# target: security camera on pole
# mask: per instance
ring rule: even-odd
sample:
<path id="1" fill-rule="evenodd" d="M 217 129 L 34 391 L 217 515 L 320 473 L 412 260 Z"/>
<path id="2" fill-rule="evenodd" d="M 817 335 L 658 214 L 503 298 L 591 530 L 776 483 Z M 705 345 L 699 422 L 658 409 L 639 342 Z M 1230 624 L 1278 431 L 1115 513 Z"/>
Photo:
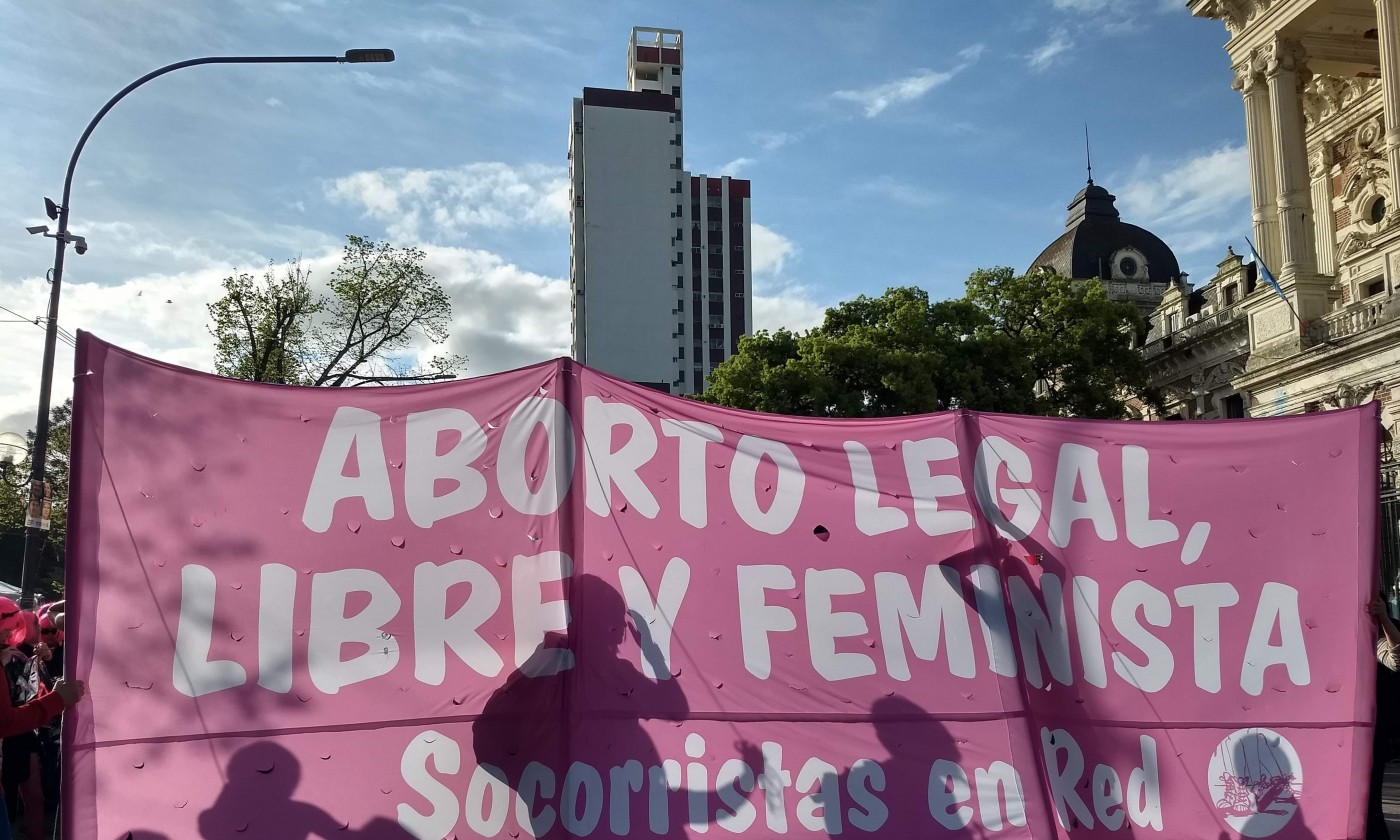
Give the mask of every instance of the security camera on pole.
<path id="1" fill-rule="evenodd" d="M 72 183 L 79 156 L 96 126 L 115 104 L 144 83 L 173 71 L 193 66 L 211 64 L 330 63 L 382 63 L 395 61 L 394 51 L 387 49 L 353 49 L 340 56 L 245 56 L 196 58 L 171 64 L 153 71 L 131 83 L 110 99 L 90 121 L 74 149 L 67 168 L 61 203 L 45 197 L 46 216 L 57 223 L 57 231 L 50 234 L 46 225 L 27 227 L 29 234 L 42 235 L 55 240 L 55 259 L 50 275 L 51 283 L 34 443 L 31 455 L 31 473 L 28 511 L 40 510 L 39 516 L 26 515 L 26 531 L 21 580 L 20 606 L 25 609 L 34 607 L 33 578 L 45 538 L 46 520 L 42 515 L 45 499 L 45 468 L 49 435 L 49 414 L 55 352 L 58 332 L 58 313 L 66 245 L 72 242 L 78 255 L 86 254 L 88 246 L 84 237 L 71 234 L 68 226 Z"/>

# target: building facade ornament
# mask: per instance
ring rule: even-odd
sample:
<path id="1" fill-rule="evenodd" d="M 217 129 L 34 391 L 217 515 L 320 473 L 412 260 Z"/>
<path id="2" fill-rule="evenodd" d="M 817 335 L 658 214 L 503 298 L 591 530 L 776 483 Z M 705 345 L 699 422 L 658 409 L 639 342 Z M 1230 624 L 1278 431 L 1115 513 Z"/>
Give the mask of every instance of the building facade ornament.
<path id="1" fill-rule="evenodd" d="M 1338 383 L 1333 394 L 1322 401 L 1335 408 L 1349 408 L 1368 403 L 1376 397 L 1377 393 L 1384 385 L 1381 381 L 1353 385 L 1346 382 Z"/>
<path id="2" fill-rule="evenodd" d="M 1370 247 L 1370 237 L 1359 232 L 1353 231 L 1344 238 L 1339 249 L 1340 256 L 1343 258 L 1348 258 L 1364 251 Z"/>
<path id="3" fill-rule="evenodd" d="M 1330 75 L 1315 75 L 1304 88 L 1304 112 L 1309 126 L 1315 126 L 1345 112 L 1379 86 L 1379 80 L 1357 77 L 1342 77 Z"/>
<path id="4" fill-rule="evenodd" d="M 1236 34 L 1248 26 L 1250 22 L 1268 10 L 1273 4 L 1273 0 L 1208 0 L 1194 13 L 1200 16 L 1223 21 L 1232 34 Z"/>
<path id="5" fill-rule="evenodd" d="M 1326 146 L 1321 146 L 1311 152 L 1309 156 L 1309 175 L 1314 179 L 1319 179 L 1327 177 L 1333 164 L 1331 149 Z"/>
<path id="6" fill-rule="evenodd" d="M 1307 74 L 1306 53 L 1301 43 L 1295 40 L 1276 36 L 1263 50 L 1266 57 L 1265 72 L 1267 76 L 1272 77 L 1288 73 L 1299 73 L 1300 83 Z"/>

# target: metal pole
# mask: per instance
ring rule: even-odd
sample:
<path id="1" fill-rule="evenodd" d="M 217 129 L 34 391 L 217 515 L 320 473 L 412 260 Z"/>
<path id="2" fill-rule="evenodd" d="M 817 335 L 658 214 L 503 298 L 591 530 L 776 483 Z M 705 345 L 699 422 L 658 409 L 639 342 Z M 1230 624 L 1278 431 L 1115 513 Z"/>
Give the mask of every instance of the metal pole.
<path id="1" fill-rule="evenodd" d="M 67 167 L 60 206 L 46 328 L 34 446 L 31 453 L 30 504 L 34 503 L 34 493 L 43 494 L 49 436 L 50 403 L 57 335 L 59 305 L 65 253 L 68 242 L 71 188 L 78 159 L 88 139 L 101 119 L 122 99 L 135 89 L 155 78 L 186 67 L 211 64 L 238 64 L 380 62 L 394 60 L 390 50 L 351 50 L 343 56 L 282 56 L 204 57 L 177 62 L 150 72 L 125 87 L 108 101 L 90 121 L 77 143 Z M 20 608 L 31 609 L 35 606 L 33 578 L 45 540 L 44 530 L 36 523 L 27 524 L 21 574 Z"/>

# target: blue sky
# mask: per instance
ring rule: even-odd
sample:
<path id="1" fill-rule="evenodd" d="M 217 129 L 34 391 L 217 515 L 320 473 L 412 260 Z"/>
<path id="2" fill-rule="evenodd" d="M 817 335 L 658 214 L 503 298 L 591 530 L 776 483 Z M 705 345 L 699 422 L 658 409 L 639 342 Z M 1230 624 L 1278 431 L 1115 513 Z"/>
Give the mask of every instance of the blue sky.
<path id="1" fill-rule="evenodd" d="M 89 238 L 89 254 L 68 257 L 61 322 L 171 362 L 208 370 L 212 363 L 205 309 L 225 275 L 300 256 L 320 278 L 328 274 L 347 232 L 421 246 L 456 304 L 452 350 L 469 356 L 467 375 L 488 373 L 568 353 L 566 158 L 570 102 L 584 86 L 623 87 L 632 25 L 685 30 L 686 167 L 752 179 L 757 326 L 808 328 L 828 305 L 895 285 L 918 284 L 939 298 L 958 296 L 975 268 L 1008 264 L 1022 270 L 1063 228 L 1065 206 L 1084 181 L 1083 124 L 1092 132 L 1096 181 L 1117 195 L 1124 218 L 1162 235 L 1198 284 L 1249 230 L 1248 181 L 1240 98 L 1231 88 L 1223 24 L 1192 18 L 1180 0 L 1020 0 L 868 2 L 546 3 L 428 3 L 309 0 L 106 0 L 100 3 L 0 3 L 0 31 L 10 36 L 0 61 L 0 304 L 29 319 L 44 312 L 52 242 L 25 234 L 24 226 L 43 223 L 43 196 L 59 197 L 71 147 L 100 104 L 131 80 L 165 63 L 211 54 L 337 54 L 349 47 L 391 47 L 396 64 L 206 67 L 180 71 L 135 91 L 102 122 L 81 158 L 74 189 L 72 229 Z M 43 332 L 0 310 L 0 432 L 33 425 Z M 67 396 L 71 353 L 61 352 L 56 397 Z"/>

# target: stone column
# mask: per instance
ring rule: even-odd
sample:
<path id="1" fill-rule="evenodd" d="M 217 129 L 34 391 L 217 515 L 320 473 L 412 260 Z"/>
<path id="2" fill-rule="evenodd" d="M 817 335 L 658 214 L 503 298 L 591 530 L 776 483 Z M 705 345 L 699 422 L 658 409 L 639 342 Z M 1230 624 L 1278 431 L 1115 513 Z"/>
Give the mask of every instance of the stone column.
<path id="1" fill-rule="evenodd" d="M 1273 132 L 1266 83 L 1262 72 L 1263 64 L 1258 55 L 1247 58 L 1234 68 L 1235 74 L 1233 87 L 1243 94 L 1251 185 L 1254 244 L 1264 261 L 1271 267 L 1279 264 L 1277 205 L 1275 195 L 1275 166 L 1272 136 Z"/>
<path id="2" fill-rule="evenodd" d="M 1317 270 L 1320 274 L 1337 275 L 1335 219 L 1332 204 L 1332 154 L 1325 144 L 1309 157 L 1309 173 L 1312 179 L 1312 202 L 1314 210 L 1314 234 L 1316 245 Z"/>
<path id="3" fill-rule="evenodd" d="M 1308 73 L 1301 43 L 1277 37 L 1268 47 L 1267 78 L 1270 106 L 1273 118 L 1273 147 L 1277 165 L 1276 176 L 1281 258 L 1279 267 L 1270 266 L 1280 278 L 1315 274 L 1317 270 L 1301 91 Z"/>
<path id="4" fill-rule="evenodd" d="M 1385 143 L 1392 186 L 1400 185 L 1400 0 L 1375 0 L 1377 13 L 1379 49 L 1383 92 L 1383 112 L 1386 131 Z M 1396 212 L 1399 208 L 1392 208 L 1389 212 Z"/>

